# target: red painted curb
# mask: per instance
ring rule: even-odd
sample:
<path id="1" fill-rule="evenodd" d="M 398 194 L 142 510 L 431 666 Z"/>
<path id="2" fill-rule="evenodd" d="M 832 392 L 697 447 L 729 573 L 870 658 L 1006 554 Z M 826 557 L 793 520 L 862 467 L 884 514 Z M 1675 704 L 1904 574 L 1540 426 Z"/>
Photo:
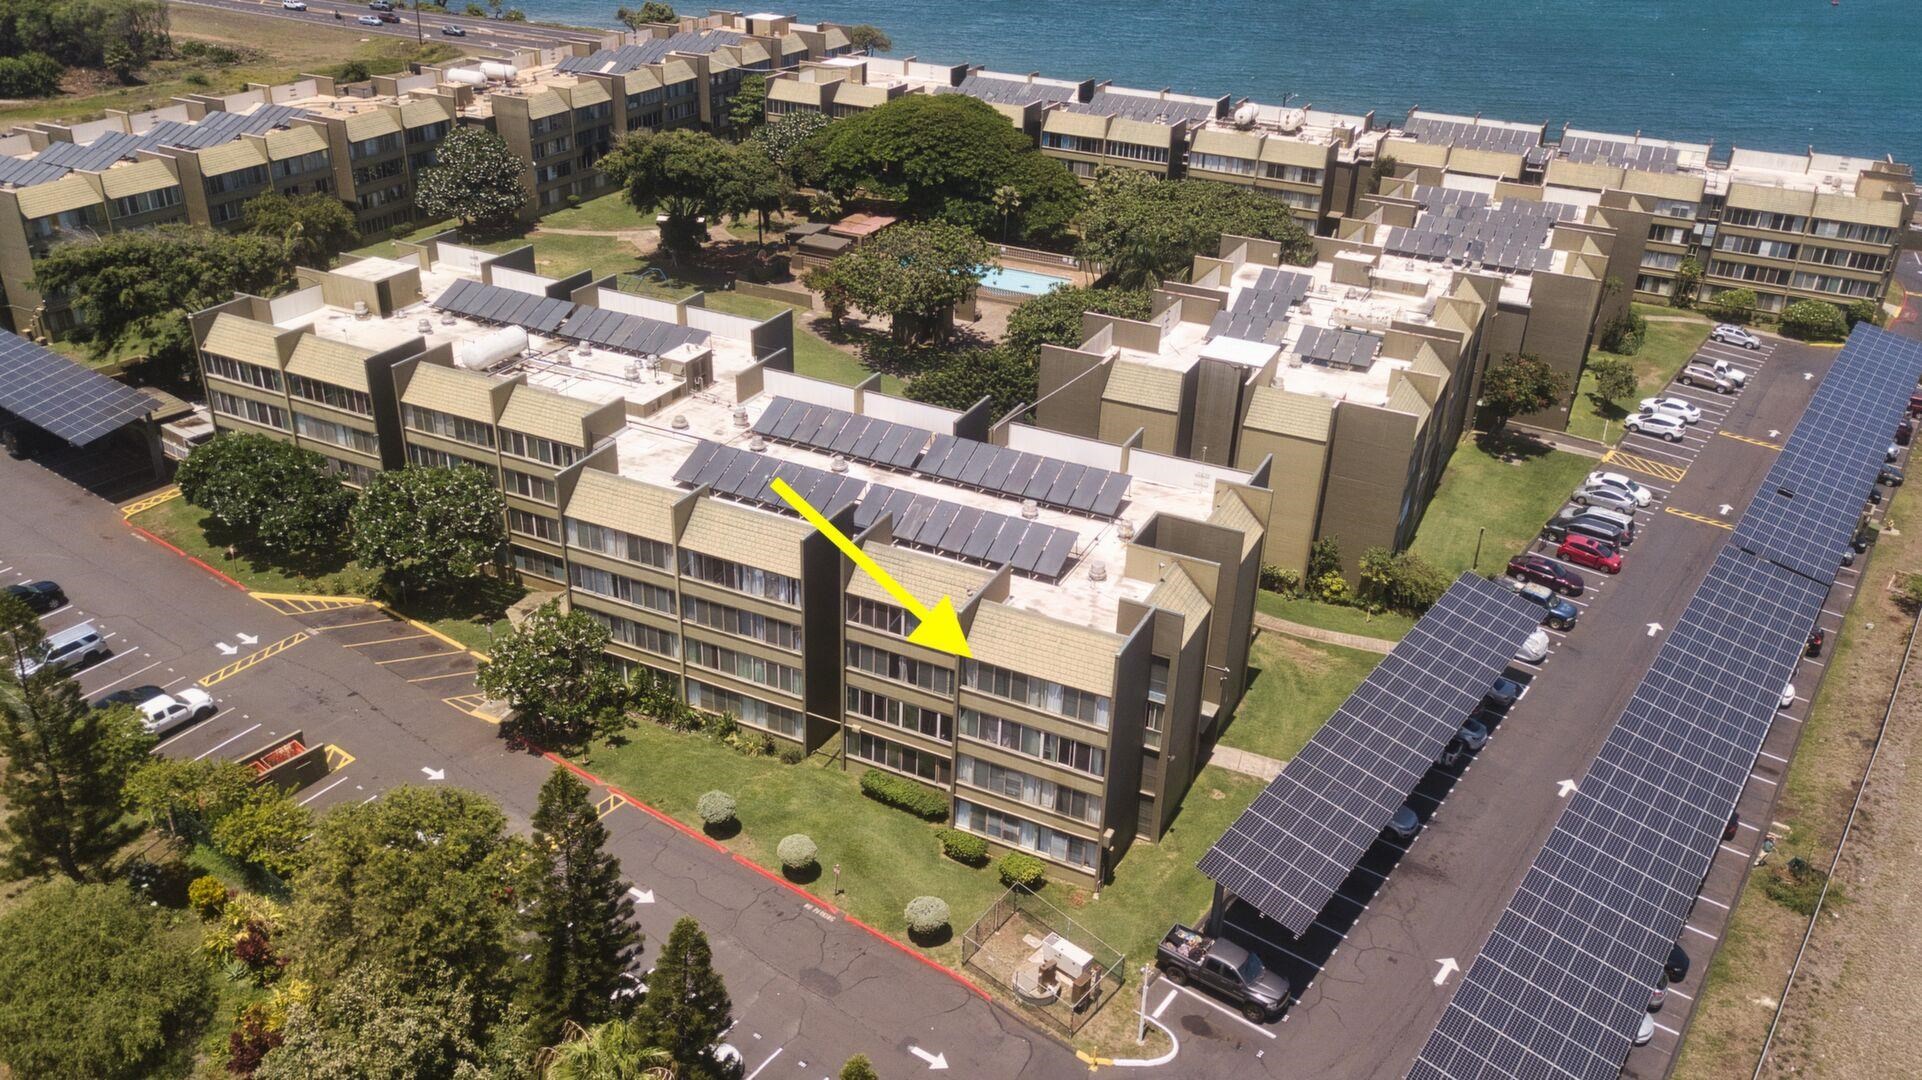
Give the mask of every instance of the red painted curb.
<path id="1" fill-rule="evenodd" d="M 143 527 L 133 524 L 129 520 L 128 525 L 132 530 L 201 568 L 222 582 L 244 592 L 249 591 L 246 586 L 198 558 L 193 556 Z"/>

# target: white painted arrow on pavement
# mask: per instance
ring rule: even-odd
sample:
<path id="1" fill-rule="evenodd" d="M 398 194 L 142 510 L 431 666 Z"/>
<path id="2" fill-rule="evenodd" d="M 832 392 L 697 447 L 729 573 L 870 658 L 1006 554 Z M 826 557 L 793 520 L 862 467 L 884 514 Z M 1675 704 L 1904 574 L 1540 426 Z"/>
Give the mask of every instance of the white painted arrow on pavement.
<path id="1" fill-rule="evenodd" d="M 436 781 L 444 780 L 445 776 L 444 770 L 436 769 L 423 766 L 421 770 L 429 780 Z"/>
<path id="2" fill-rule="evenodd" d="M 235 646 L 230 645 L 224 642 L 218 642 L 215 647 L 220 651 L 222 655 L 231 656 L 237 654 L 238 650 Z"/>
<path id="3" fill-rule="evenodd" d="M 637 887 L 630 887 L 628 892 L 639 904 L 651 904 L 655 902 L 655 896 L 653 890 L 643 890 Z"/>
<path id="4" fill-rule="evenodd" d="M 1662 626 L 1657 622 L 1652 622 L 1647 625 L 1647 632 L 1646 636 L 1653 637 L 1662 630 Z"/>
<path id="5" fill-rule="evenodd" d="M 1725 516 L 1733 509 L 1731 504 L 1723 503 L 1719 508 L 1719 513 L 1721 516 Z"/>
<path id="6" fill-rule="evenodd" d="M 1776 438 L 1780 436 L 1780 433 L 1779 429 L 1770 429 L 1769 434 L 1770 438 Z"/>
<path id="7" fill-rule="evenodd" d="M 1577 783 L 1572 779 L 1565 779 L 1558 782 L 1558 798 L 1565 798 L 1570 794 L 1577 790 Z"/>
<path id="8" fill-rule="evenodd" d="M 911 1053 L 920 1058 L 927 1063 L 930 1070 L 946 1070 L 948 1066 L 944 1053 L 938 1054 L 931 1054 L 917 1046 L 910 1045 L 909 1049 Z"/>
<path id="9" fill-rule="evenodd" d="M 235 636 L 241 643 L 249 645 L 257 644 L 260 639 L 256 636 L 244 633 L 240 633 Z"/>
<path id="10" fill-rule="evenodd" d="M 1812 373 L 1806 371 L 1803 376 L 1805 381 L 1808 381 L 1812 379 Z"/>
<path id="11" fill-rule="evenodd" d="M 1452 958 L 1442 958 L 1437 961 L 1440 966 L 1439 970 L 1434 979 L 1434 985 L 1439 986 L 1444 985 L 1449 976 L 1459 970 L 1459 965 L 1456 959 Z"/>

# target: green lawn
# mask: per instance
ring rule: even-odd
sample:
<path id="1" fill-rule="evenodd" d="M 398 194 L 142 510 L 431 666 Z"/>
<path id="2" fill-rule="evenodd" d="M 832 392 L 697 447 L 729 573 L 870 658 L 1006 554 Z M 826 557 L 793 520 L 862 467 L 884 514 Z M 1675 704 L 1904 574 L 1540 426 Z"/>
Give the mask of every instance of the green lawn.
<path id="1" fill-rule="evenodd" d="M 1604 438 L 1604 423 L 1609 444 L 1618 442 L 1622 434 L 1621 421 L 1641 398 L 1654 395 L 1669 383 L 1705 339 L 1712 324 L 1706 318 L 1692 317 L 1686 322 L 1663 321 L 1667 318 L 1689 315 L 1676 309 L 1637 304 L 1634 309 L 1640 314 L 1664 317 L 1650 320 L 1643 345 L 1635 355 L 1618 357 L 1634 364 L 1638 384 L 1635 394 L 1618 403 L 1600 402 L 1594 395 L 1594 377 L 1585 371 L 1579 386 L 1566 430 L 1573 435 L 1599 440 Z M 1591 350 L 1589 359 L 1618 358 L 1616 354 L 1597 349 Z"/>
<path id="2" fill-rule="evenodd" d="M 1397 641 L 1406 635 L 1415 622 L 1415 618 L 1391 612 L 1371 615 L 1363 609 L 1328 604 L 1306 598 L 1283 596 L 1274 592 L 1261 591 L 1257 599 L 1259 611 L 1272 617 L 1337 632 Z"/>
<path id="3" fill-rule="evenodd" d="M 616 190 L 582 202 L 578 207 L 566 208 L 550 213 L 541 219 L 540 226 L 549 229 L 620 230 L 652 229 L 656 226 L 653 213 L 642 214 L 629 205 L 624 191 Z"/>
<path id="4" fill-rule="evenodd" d="M 992 866 L 972 869 L 941 856 L 935 834 L 939 827 L 864 797 L 857 786 L 863 766 L 852 761 L 846 771 L 820 754 L 792 767 L 771 758 L 749 758 L 703 737 L 675 733 L 643 721 L 622 747 L 596 750 L 585 766 L 613 785 L 698 829 L 695 803 L 705 790 L 725 790 L 738 800 L 741 831 L 725 841 L 727 847 L 779 874 L 775 846 L 788 833 L 803 832 L 817 842 L 821 867 L 841 866 L 841 896 L 833 896 L 834 878 L 828 871 L 805 887 L 884 932 L 906 941 L 903 908 L 914 895 L 938 895 L 950 904 L 955 938 L 923 951 L 946 964 L 959 965 L 959 934 L 1004 891 Z M 1170 830 L 1158 844 L 1136 842 L 1122 858 L 1114 880 L 1095 898 L 1087 891 L 1050 883 L 1042 895 L 1135 962 L 1147 958 L 1172 919 L 1193 920 L 1209 905 L 1212 887 L 1194 863 L 1264 786 L 1259 780 L 1210 766 L 1201 773 Z"/>
<path id="5" fill-rule="evenodd" d="M 1481 529 L 1486 528 L 1476 569 L 1490 573 L 1527 545 L 1597 462 L 1587 457 L 1545 449 L 1526 442 L 1485 445 L 1472 436 L 1460 443 L 1448 464 L 1442 483 L 1426 510 L 1411 549 L 1452 577 L 1471 567 Z M 1499 444 L 1522 448 L 1513 457 L 1491 452 Z"/>
<path id="6" fill-rule="evenodd" d="M 1249 689 L 1219 743 L 1285 761 L 1293 756 L 1384 657 L 1379 654 L 1301 640 L 1271 631 L 1257 635 L 1249 653 Z"/>
<path id="7" fill-rule="evenodd" d="M 256 554 L 244 552 L 229 560 L 225 550 L 236 539 L 224 535 L 219 524 L 183 499 L 174 499 L 135 516 L 133 522 L 257 592 L 371 595 L 374 577 L 343 552 L 294 567 Z M 433 596 L 412 598 L 395 609 L 476 650 L 487 651 L 493 634 L 507 631 L 506 607 L 527 593 L 524 586 L 488 579 L 472 595 L 456 598 Z"/>
<path id="8" fill-rule="evenodd" d="M 806 314 L 779 301 L 732 292 L 712 292 L 707 294 L 707 305 L 716 310 L 765 320 L 786 307 L 796 311 L 795 369 L 799 375 L 856 386 L 871 374 L 855 355 L 830 343 L 808 328 Z M 880 384 L 882 392 L 892 395 L 900 395 L 905 385 L 896 375 L 884 374 Z"/>

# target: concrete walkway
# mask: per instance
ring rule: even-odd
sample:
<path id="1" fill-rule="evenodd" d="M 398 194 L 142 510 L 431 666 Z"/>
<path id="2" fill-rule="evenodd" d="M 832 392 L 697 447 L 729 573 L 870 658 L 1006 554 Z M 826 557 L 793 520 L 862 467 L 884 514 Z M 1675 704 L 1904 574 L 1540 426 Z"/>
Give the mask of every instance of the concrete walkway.
<path id="1" fill-rule="evenodd" d="M 1254 625 L 1259 629 L 1326 643 L 1357 650 L 1386 654 L 1395 646 L 1396 642 L 1392 640 L 1329 630 L 1273 617 L 1262 613 L 1255 613 Z"/>
<path id="2" fill-rule="evenodd" d="M 1704 323 L 1708 322 L 1703 317 L 1675 315 L 1645 315 L 1644 317 L 1648 322 L 1696 323 Z"/>
<path id="3" fill-rule="evenodd" d="M 1232 771 L 1267 781 L 1273 780 L 1280 772 L 1285 763 L 1279 760 L 1245 751 L 1218 745 L 1211 751 L 1208 764 L 1217 765 Z"/>

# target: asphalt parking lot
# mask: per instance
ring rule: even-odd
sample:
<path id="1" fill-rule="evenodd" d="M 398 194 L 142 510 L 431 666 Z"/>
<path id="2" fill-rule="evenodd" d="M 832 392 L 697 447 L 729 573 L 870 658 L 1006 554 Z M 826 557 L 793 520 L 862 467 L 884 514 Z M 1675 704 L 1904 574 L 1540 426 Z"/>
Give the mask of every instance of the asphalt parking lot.
<path id="1" fill-rule="evenodd" d="M 1149 991 L 1150 1009 L 1184 1041 L 1178 1065 L 1188 1074 L 1374 1078 L 1405 1073 L 1551 827 L 1562 798 L 1585 771 L 1658 649 L 1664 629 L 1678 618 L 1811 396 L 1833 352 L 1767 337 L 1758 352 L 1708 342 L 1695 359 L 1706 364 L 1722 358 L 1749 374 L 1745 386 L 1731 395 L 1673 384 L 1658 396 L 1684 398 L 1702 414 L 1677 442 L 1630 432 L 1596 469 L 1623 473 L 1651 490 L 1619 577 L 1575 566 L 1587 583 L 1573 630 L 1550 630 L 1551 652 L 1541 664 L 1513 663 L 1509 671 L 1527 690 L 1506 716 L 1489 716 L 1491 735 L 1485 747 L 1456 768 L 1433 767 L 1409 802 L 1425 823 L 1412 842 L 1378 841 L 1308 932 L 1296 938 L 1238 903 L 1224 914 L 1229 933 L 1290 979 L 1297 999 L 1279 1023 L 1257 1026 L 1199 993 L 1157 982 Z M 1630 1075 L 1663 1075 L 1682 1028 L 1743 870 L 1760 844 L 1768 810 L 1821 663 L 1805 659 L 1793 707 L 1784 710 L 1740 808 L 1743 825 L 1715 863 L 1683 944 L 1696 962 L 1657 1017 L 1657 1038 L 1630 1058 Z M 1840 588 L 1823 618 L 1832 640 L 1850 595 Z M 1499 571 L 1512 552 L 1495 552 L 1481 569 Z M 1528 550 L 1555 559 L 1556 545 L 1538 540 Z"/>
<path id="2" fill-rule="evenodd" d="M 295 794 L 315 812 L 374 800 L 399 783 L 459 785 L 498 800 L 514 828 L 524 829 L 551 764 L 537 756 L 507 751 L 495 725 L 475 714 L 473 655 L 374 606 L 347 598 L 258 596 L 228 584 L 128 527 L 116 507 L 36 462 L 0 460 L 0 496 L 33 512 L 0 515 L 0 581 L 54 579 L 72 601 L 45 618 L 51 630 L 91 619 L 114 652 L 76 675 L 87 697 L 150 683 L 168 690 L 200 685 L 216 700 L 215 715 L 167 734 L 156 752 L 182 757 L 242 759 L 298 731 L 306 746 L 326 746 L 330 771 Z M 1086 1070 L 1072 1051 L 901 948 L 597 785 L 595 789 L 650 943 L 644 963 L 683 913 L 702 921 L 732 996 L 737 1023 L 727 1036 L 753 1079 L 829 1077 L 854 1053 L 867 1053 L 884 1076 L 912 1076 L 942 1068 L 957 1076 L 1055 1078 Z"/>

